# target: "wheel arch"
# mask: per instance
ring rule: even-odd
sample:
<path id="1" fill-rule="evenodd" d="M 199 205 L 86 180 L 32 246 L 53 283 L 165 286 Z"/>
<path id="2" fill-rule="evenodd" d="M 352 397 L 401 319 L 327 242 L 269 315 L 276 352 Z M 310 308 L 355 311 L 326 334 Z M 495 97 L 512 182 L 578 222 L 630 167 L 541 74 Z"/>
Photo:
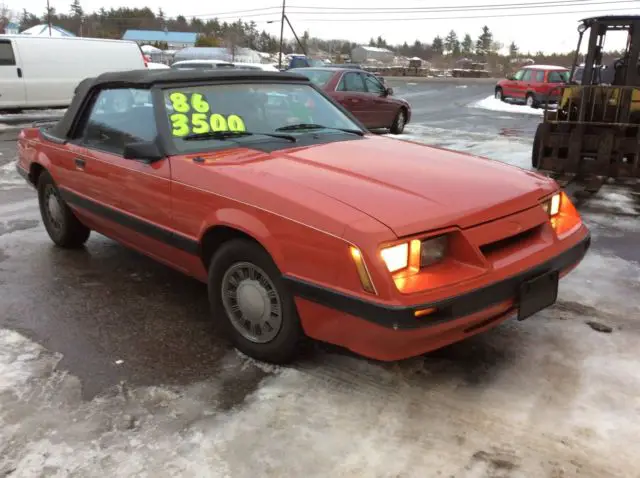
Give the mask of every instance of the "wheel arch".
<path id="1" fill-rule="evenodd" d="M 242 211 L 234 209 L 220 209 L 202 228 L 199 243 L 199 254 L 205 268 L 208 269 L 211 260 L 216 251 L 225 243 L 234 239 L 244 239 L 254 242 L 266 251 L 280 269 L 284 259 L 281 251 L 268 228 L 265 224 L 254 216 Z"/>
<path id="2" fill-rule="evenodd" d="M 48 170 L 41 164 L 36 162 L 32 162 L 30 166 L 28 174 L 28 178 L 33 186 L 37 186 L 39 178 L 43 172 Z"/>

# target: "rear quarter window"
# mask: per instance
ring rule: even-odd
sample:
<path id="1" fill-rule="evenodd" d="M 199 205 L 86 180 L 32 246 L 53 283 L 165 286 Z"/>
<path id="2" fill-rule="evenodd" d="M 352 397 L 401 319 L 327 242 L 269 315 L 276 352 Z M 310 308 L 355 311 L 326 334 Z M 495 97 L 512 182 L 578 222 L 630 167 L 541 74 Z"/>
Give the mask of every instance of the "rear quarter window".
<path id="1" fill-rule="evenodd" d="M 551 83 L 558 83 L 567 82 L 569 78 L 570 72 L 568 71 L 549 71 L 548 76 L 548 82 Z"/>

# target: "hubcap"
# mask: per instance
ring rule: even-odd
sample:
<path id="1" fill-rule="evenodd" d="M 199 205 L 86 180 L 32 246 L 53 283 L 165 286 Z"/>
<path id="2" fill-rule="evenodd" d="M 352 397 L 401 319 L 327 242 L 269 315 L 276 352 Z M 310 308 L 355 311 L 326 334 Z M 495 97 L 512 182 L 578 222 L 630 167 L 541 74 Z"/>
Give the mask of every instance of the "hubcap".
<path id="1" fill-rule="evenodd" d="M 274 339 L 282 327 L 282 314 L 280 297 L 273 283 L 264 271 L 255 265 L 247 262 L 240 262 L 232 265 L 223 276 L 221 287 L 223 305 L 235 329 L 246 339 L 255 343 L 267 343 Z"/>
<path id="2" fill-rule="evenodd" d="M 46 197 L 45 201 L 46 209 L 50 225 L 56 230 L 60 230 L 62 227 L 64 219 L 62 205 L 56 193 L 51 186 L 46 189 Z"/>
<path id="3" fill-rule="evenodd" d="M 405 116 L 403 112 L 400 112 L 397 122 L 397 129 L 398 131 L 402 131 L 404 127 L 405 120 Z"/>
<path id="4" fill-rule="evenodd" d="M 495 96 L 496 99 L 500 100 L 502 99 L 502 95 L 501 91 L 496 91 Z"/>
<path id="5" fill-rule="evenodd" d="M 527 96 L 527 104 L 528 106 L 532 106 L 533 104 L 533 97 L 529 96 L 528 98 Z"/>

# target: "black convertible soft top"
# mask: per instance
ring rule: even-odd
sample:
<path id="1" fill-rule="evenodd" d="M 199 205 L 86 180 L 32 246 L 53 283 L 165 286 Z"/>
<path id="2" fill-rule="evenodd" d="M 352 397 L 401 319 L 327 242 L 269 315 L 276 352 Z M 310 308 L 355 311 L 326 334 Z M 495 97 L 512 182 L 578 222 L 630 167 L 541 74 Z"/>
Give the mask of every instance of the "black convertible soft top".
<path id="1" fill-rule="evenodd" d="M 61 140 L 67 139 L 77 119 L 77 115 L 82 112 L 86 103 L 95 89 L 114 88 L 150 88 L 157 85 L 184 84 L 192 83 L 213 82 L 253 81 L 275 82 L 279 81 L 290 82 L 310 83 L 309 79 L 304 75 L 292 73 L 234 69 L 206 70 L 169 69 L 153 70 L 144 69 L 105 73 L 98 76 L 84 79 L 76 87 L 72 101 L 62 118 L 50 129 L 46 132 L 47 136 Z"/>

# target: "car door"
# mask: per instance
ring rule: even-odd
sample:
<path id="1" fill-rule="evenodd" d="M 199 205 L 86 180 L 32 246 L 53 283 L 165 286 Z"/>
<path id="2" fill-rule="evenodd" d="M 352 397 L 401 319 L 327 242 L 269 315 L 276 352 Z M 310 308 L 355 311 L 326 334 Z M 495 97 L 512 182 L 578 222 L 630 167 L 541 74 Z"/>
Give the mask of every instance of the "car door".
<path id="1" fill-rule="evenodd" d="M 513 97 L 517 97 L 519 90 L 519 84 L 526 70 L 522 69 L 516 72 L 511 79 L 506 81 L 504 84 L 503 92 L 505 96 Z"/>
<path id="2" fill-rule="evenodd" d="M 523 73 L 522 78 L 518 81 L 516 86 L 516 90 L 513 96 L 516 98 L 523 99 L 525 98 L 527 91 L 529 91 L 531 87 L 532 74 L 534 70 L 526 69 Z"/>
<path id="3" fill-rule="evenodd" d="M 103 89 L 96 97 L 79 139 L 80 145 L 86 149 L 84 154 L 79 153 L 75 161 L 84 176 L 85 185 L 80 191 L 91 201 L 93 209 L 117 210 L 117 215 L 111 214 L 107 226 L 124 240 L 133 241 L 127 229 L 133 222 L 150 226 L 169 226 L 171 221 L 171 198 L 170 169 L 168 158 L 149 163 L 123 157 L 124 148 L 127 143 L 157 141 L 156 120 L 149 90 L 124 88 Z"/>
<path id="4" fill-rule="evenodd" d="M 546 93 L 545 74 L 545 70 L 532 70 L 529 86 L 525 92 L 529 91 L 533 91 L 536 95 L 537 98 L 542 98 Z"/>
<path id="5" fill-rule="evenodd" d="M 389 127 L 393 122 L 398 109 L 398 105 L 391 97 L 387 96 L 386 89 L 375 75 L 364 72 L 365 84 L 369 97 L 369 101 L 372 107 L 367 114 L 371 119 L 372 127 Z"/>
<path id="6" fill-rule="evenodd" d="M 0 39 L 0 108 L 15 107 L 25 107 L 27 103 L 26 89 L 22 71 L 19 60 L 19 52 L 16 43 L 9 39 Z"/>
<path id="7" fill-rule="evenodd" d="M 342 77 L 337 86 L 334 98 L 355 116 L 359 120 L 366 126 L 370 127 L 372 123 L 369 112 L 373 107 L 368 103 L 373 101 L 367 92 L 366 87 L 362 73 L 358 72 L 345 72 Z"/>

